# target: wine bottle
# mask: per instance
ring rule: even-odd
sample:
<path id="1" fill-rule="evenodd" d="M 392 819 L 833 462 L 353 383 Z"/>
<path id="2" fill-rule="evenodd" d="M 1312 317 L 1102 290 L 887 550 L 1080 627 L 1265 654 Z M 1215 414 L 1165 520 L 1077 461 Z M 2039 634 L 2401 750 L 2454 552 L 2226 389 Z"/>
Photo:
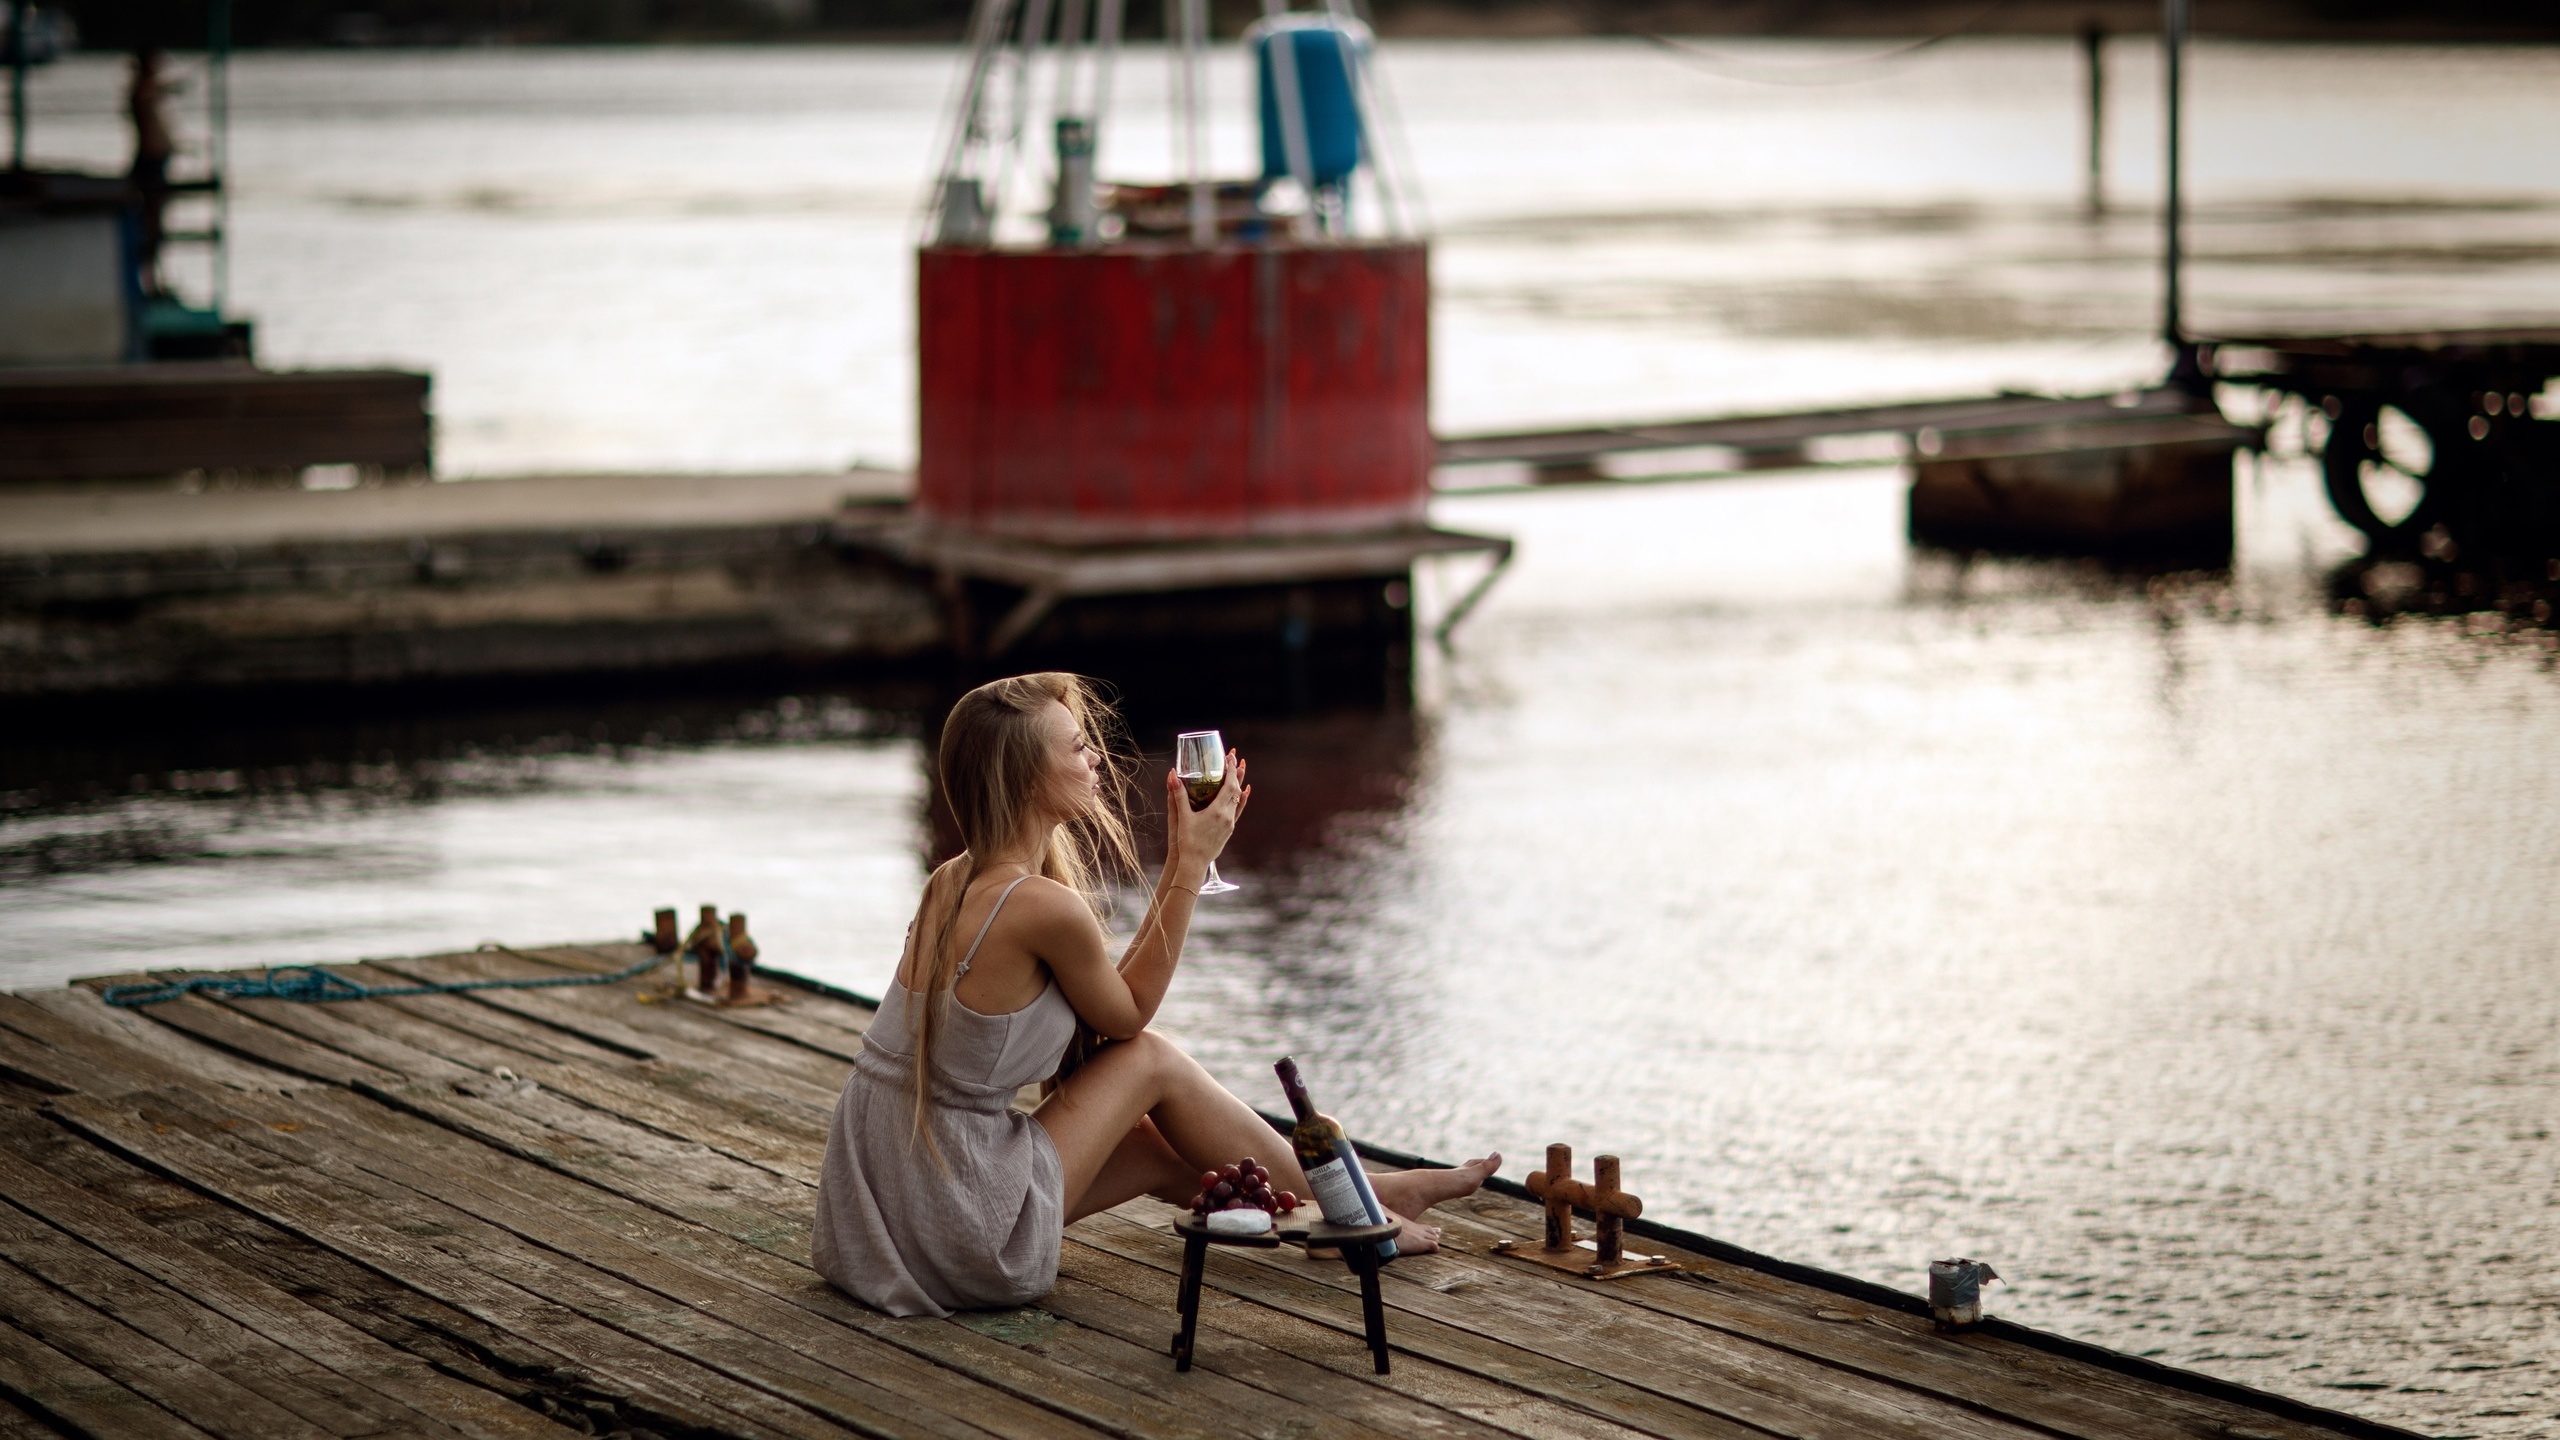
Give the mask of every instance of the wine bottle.
<path id="1" fill-rule="evenodd" d="M 1341 1225 L 1385 1224 L 1389 1218 L 1360 1164 L 1356 1151 L 1338 1122 L 1316 1111 L 1294 1058 L 1284 1057 L 1274 1065 L 1296 1119 L 1291 1134 L 1292 1146 L 1325 1221 Z M 1378 1244 L 1380 1259 L 1391 1258 L 1398 1252 L 1392 1239 Z"/>

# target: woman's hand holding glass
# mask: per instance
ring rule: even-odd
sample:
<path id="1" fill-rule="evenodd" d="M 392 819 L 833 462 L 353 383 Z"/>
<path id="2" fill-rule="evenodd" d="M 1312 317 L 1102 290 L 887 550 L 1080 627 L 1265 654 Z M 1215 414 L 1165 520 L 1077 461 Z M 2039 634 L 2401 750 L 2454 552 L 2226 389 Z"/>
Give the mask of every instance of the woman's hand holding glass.
<path id="1" fill-rule="evenodd" d="M 1246 765 L 1233 750 L 1223 752 L 1223 782 L 1207 804 L 1194 811 L 1188 784 L 1179 764 L 1166 775 L 1168 862 L 1177 883 L 1200 894 L 1237 888 L 1216 880 L 1215 862 L 1229 840 L 1251 793 L 1246 780 Z"/>

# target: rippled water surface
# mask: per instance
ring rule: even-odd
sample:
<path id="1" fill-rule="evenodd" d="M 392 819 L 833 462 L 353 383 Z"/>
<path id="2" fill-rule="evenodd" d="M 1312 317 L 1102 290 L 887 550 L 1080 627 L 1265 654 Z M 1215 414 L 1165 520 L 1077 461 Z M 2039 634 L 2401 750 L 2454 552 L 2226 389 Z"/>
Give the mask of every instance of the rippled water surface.
<path id="1" fill-rule="evenodd" d="M 1653 1215 L 1912 1289 L 1932 1255 L 1987 1256 L 2014 1282 L 1994 1303 L 2015 1318 L 2442 1434 L 2550 1434 L 2560 1098 L 2560 680 L 2550 633 L 2459 619 L 2364 620 L 2327 598 L 2355 547 L 2298 459 L 2242 466 L 2242 559 L 2229 573 L 2162 577 L 1910 554 L 1892 471 L 1442 501 L 1443 521 L 1517 534 L 1522 559 L 1447 657 L 1425 655 L 1410 711 L 1276 718 L 1196 714 L 1152 696 L 1147 724 L 1220 723 L 1257 761 L 1254 821 L 1223 868 L 1247 888 L 1205 909 L 1167 1019 L 1254 1099 L 1286 1049 L 1360 1132 L 1425 1152 L 1616 1150 Z M 240 64 L 236 289 L 272 362 L 432 366 L 446 472 L 903 462 L 911 454 L 907 230 L 951 56 L 906 50 L 256 56 Z M 1884 67 L 1841 67 L 1863 47 L 1761 46 L 1758 62 L 1848 84 L 1753 86 L 1692 72 L 1632 44 L 1394 46 L 1390 74 L 1439 225 L 1436 414 L 1446 430 L 2023 386 L 2112 386 L 2152 371 L 2147 57 L 2118 49 L 2114 215 L 2080 215 L 2071 47 L 1985 40 Z M 229 966 L 624 933 L 660 903 L 745 908 L 778 963 L 871 991 L 885 981 L 927 849 L 919 739 L 937 694 L 906 684 L 817 694 L 651 697 L 382 720 L 137 726 L 12 747 L 0 762 L 0 976 L 19 984 L 142 966 Z M 2197 314 L 2216 328 L 2560 320 L 2560 58 L 2540 51 L 2203 47 L 2197 57 Z M 38 154 L 113 159 L 113 69 L 85 61 L 40 77 Z M 1105 170 L 1161 169 L 1160 140 L 1133 122 Z M 1161 68 L 1143 51 L 1123 77 L 1139 120 L 1159 101 Z M 1469 577 L 1424 576 L 1426 611 Z"/>

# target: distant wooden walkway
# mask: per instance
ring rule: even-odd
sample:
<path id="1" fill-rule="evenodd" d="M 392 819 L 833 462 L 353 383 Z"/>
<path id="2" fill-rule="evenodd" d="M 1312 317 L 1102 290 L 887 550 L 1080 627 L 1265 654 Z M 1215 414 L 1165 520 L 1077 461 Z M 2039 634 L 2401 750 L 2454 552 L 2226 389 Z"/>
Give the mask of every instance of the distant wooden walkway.
<path id="1" fill-rule="evenodd" d="M 1056 1292 L 1036 1306 L 936 1320 L 889 1320 L 832 1291 L 807 1265 L 815 1180 L 829 1109 L 871 1012 L 814 992 L 780 1008 L 727 1012 L 639 1000 L 630 985 L 319 1005 L 186 999 L 132 1015 L 79 988 L 0 998 L 0 1436 L 758 1436 L 1539 1437 L 2134 1437 L 2145 1440 L 2398 1433 L 2008 1332 L 1943 1338 L 1884 1293 L 1846 1294 L 1691 1250 L 1686 1274 L 1595 1284 L 1486 1254 L 1496 1239 L 1536 1234 L 1535 1208 L 1493 1193 L 1436 1212 L 1452 1248 L 1387 1269 L 1393 1375 L 1370 1374 L 1354 1282 L 1343 1266 L 1280 1251 L 1214 1251 L 1195 1371 L 1176 1375 L 1167 1351 L 1180 1253 L 1160 1204 L 1140 1201 L 1072 1228 Z M 358 979 L 429 978 L 622 966 L 640 952 L 603 945 L 520 958 L 485 953 L 345 967 Z"/>

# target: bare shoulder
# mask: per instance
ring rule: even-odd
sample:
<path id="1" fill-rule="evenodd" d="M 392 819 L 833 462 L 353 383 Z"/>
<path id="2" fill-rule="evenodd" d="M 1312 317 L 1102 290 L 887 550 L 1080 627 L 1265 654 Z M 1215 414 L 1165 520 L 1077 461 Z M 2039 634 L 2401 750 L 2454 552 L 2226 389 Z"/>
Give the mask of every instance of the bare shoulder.
<path id="1" fill-rule="evenodd" d="M 1084 925 L 1099 929 L 1091 908 L 1079 891 L 1046 876 L 1032 875 L 1014 891 L 1009 903 L 1009 914 L 1019 922 L 1040 926 L 1081 920 Z"/>
<path id="2" fill-rule="evenodd" d="M 1103 952 L 1104 934 L 1089 905 L 1079 892 L 1046 876 L 1034 876 L 1016 890 L 1007 907 L 1004 928 L 1026 949 L 1050 961 L 1070 961 Z"/>

